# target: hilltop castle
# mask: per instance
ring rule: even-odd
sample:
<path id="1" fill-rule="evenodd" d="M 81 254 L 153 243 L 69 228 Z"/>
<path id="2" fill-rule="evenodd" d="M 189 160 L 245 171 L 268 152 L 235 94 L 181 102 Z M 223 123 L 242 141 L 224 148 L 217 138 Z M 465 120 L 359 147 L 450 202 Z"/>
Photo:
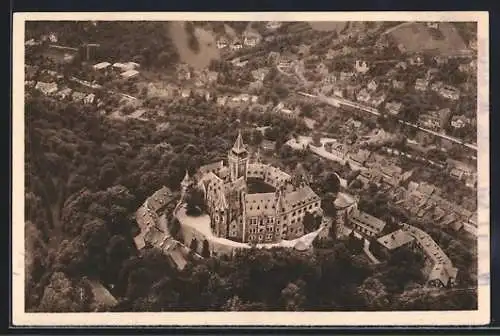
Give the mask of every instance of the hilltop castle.
<path id="1" fill-rule="evenodd" d="M 228 165 L 224 165 L 223 160 L 200 167 L 193 181 L 187 173 L 180 186 L 185 190 L 194 183 L 203 191 L 205 199 L 207 210 L 211 220 L 211 228 L 214 235 L 236 241 L 247 243 L 271 243 L 298 238 L 304 234 L 303 218 L 307 212 L 314 214 L 322 211 L 320 197 L 309 187 L 306 174 L 299 164 L 293 177 L 275 167 L 261 162 L 258 153 L 251 161 L 240 132 L 227 157 Z"/>

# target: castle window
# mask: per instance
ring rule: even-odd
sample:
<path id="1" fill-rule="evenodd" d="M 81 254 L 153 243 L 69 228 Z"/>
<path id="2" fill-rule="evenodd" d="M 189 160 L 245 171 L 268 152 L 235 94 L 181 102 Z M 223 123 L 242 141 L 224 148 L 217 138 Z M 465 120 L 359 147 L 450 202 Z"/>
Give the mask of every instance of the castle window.
<path id="1" fill-rule="evenodd" d="M 257 210 L 260 210 L 260 206 L 257 206 Z"/>
<path id="2" fill-rule="evenodd" d="M 258 236 L 259 241 L 261 241 L 263 238 L 263 236 L 261 235 Z"/>

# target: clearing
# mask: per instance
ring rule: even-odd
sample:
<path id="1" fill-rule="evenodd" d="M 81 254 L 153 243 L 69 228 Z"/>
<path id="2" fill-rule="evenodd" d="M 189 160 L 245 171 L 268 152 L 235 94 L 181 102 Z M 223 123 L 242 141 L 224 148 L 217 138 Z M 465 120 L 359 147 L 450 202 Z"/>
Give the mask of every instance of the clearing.
<path id="1" fill-rule="evenodd" d="M 188 43 L 189 39 L 188 33 L 186 31 L 185 26 L 185 22 L 181 21 L 174 21 L 169 23 L 169 32 L 172 40 L 177 49 L 179 55 L 180 61 L 186 63 L 195 68 L 200 69 L 207 68 L 212 60 L 216 60 L 220 59 L 220 53 L 216 46 L 216 42 L 213 32 L 197 27 L 195 29 L 195 36 L 197 37 L 199 44 L 199 51 L 196 53 L 190 48 Z"/>
<path id="2" fill-rule="evenodd" d="M 437 29 L 433 28 L 427 27 L 425 23 L 418 22 L 402 24 L 388 31 L 388 35 L 392 37 L 396 42 L 397 44 L 401 44 L 405 49 L 408 52 L 435 51 L 442 55 L 455 55 L 467 50 L 467 46 L 453 23 L 447 22 L 440 22 Z"/>

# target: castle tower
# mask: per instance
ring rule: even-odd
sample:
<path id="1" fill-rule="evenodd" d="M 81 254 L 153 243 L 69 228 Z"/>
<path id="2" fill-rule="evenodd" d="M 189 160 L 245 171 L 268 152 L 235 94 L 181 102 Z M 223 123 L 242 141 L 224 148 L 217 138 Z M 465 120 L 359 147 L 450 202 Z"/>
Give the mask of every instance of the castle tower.
<path id="1" fill-rule="evenodd" d="M 231 181 L 234 181 L 243 175 L 246 180 L 247 173 L 248 159 L 248 152 L 245 147 L 242 138 L 240 130 L 238 136 L 232 148 L 229 152 L 228 156 L 228 160 L 230 172 Z"/>
<path id="2" fill-rule="evenodd" d="M 181 193 L 184 194 L 186 193 L 187 189 L 191 186 L 191 182 L 192 182 L 188 172 L 187 169 L 185 175 L 181 183 Z"/>
<path id="3" fill-rule="evenodd" d="M 307 173 L 301 163 L 299 162 L 296 167 L 292 178 L 292 183 L 293 183 L 295 187 L 302 187 L 305 185 L 309 185 L 309 179 L 307 175 Z"/>
<path id="4" fill-rule="evenodd" d="M 253 158 L 253 162 L 256 163 L 262 163 L 261 152 L 260 154 L 260 149 L 256 149 L 258 150 L 254 153 Z"/>

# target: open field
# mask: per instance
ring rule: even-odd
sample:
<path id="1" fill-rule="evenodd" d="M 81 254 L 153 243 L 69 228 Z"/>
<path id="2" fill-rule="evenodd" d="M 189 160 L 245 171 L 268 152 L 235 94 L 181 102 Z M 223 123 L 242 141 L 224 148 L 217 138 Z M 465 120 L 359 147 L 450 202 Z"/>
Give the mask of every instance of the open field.
<path id="1" fill-rule="evenodd" d="M 466 45 L 455 27 L 453 23 L 445 22 L 439 23 L 438 29 L 431 28 L 427 27 L 425 23 L 416 22 L 409 24 L 401 25 L 396 28 L 391 30 L 389 34 L 397 43 L 403 45 L 407 52 L 434 51 L 442 55 L 454 55 L 459 53 L 463 50 L 467 49 Z"/>
<path id="2" fill-rule="evenodd" d="M 212 32 L 203 29 L 199 27 L 195 28 L 195 34 L 199 42 L 200 49 L 197 53 L 190 49 L 188 43 L 189 37 L 184 27 L 186 22 L 177 21 L 169 23 L 169 30 L 170 36 L 178 52 L 181 62 L 186 63 L 195 68 L 201 69 L 209 66 L 210 62 L 214 59 L 220 59 L 220 53 L 216 46 L 216 42 Z"/>

